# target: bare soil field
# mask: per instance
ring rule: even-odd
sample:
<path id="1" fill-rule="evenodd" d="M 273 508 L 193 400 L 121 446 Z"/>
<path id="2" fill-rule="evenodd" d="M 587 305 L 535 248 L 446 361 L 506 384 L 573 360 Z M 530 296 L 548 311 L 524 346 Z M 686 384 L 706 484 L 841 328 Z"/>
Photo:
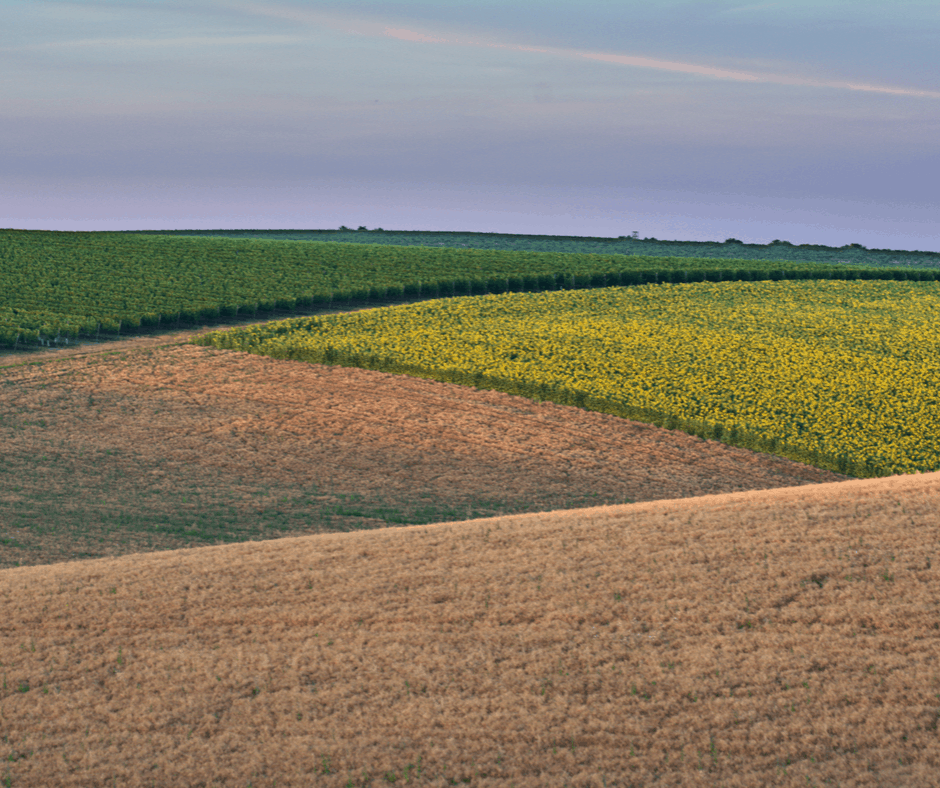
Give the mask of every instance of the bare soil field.
<path id="1" fill-rule="evenodd" d="M 601 414 L 507 395 L 372 371 L 282 361 L 188 344 L 195 331 L 7 358 L 0 374 L 0 568 L 309 534 L 433 522 L 829 482 L 849 478 L 787 460 Z"/>
<path id="2" fill-rule="evenodd" d="M 388 784 L 510 786 L 935 786 L 940 769 L 940 690 L 937 538 L 940 525 L 940 472 L 371 531 L 314 535 L 0 570 L 1 782 L 10 786 L 375 786 Z"/>

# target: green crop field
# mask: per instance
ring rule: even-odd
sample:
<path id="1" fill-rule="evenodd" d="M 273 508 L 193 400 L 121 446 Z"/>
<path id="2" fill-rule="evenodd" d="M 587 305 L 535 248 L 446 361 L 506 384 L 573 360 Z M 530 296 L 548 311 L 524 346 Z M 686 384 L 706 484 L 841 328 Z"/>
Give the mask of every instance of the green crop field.
<path id="1" fill-rule="evenodd" d="M 196 343 L 290 359 L 364 367 L 477 386 L 601 411 L 686 431 L 860 477 L 940 470 L 940 281 L 743 281 L 653 284 L 564 292 L 518 293 L 431 301 L 344 314 L 291 319 L 204 335 Z"/>
<path id="2" fill-rule="evenodd" d="M 282 240 L 96 232 L 90 233 L 2 230 L 0 234 L 0 346 L 17 348 L 41 345 L 62 345 L 82 339 L 229 319 L 313 309 L 365 299 L 387 300 L 583 288 L 671 281 L 853 277 L 936 280 L 940 269 L 862 268 L 787 260 L 647 256 L 636 254 L 587 254 Z"/>

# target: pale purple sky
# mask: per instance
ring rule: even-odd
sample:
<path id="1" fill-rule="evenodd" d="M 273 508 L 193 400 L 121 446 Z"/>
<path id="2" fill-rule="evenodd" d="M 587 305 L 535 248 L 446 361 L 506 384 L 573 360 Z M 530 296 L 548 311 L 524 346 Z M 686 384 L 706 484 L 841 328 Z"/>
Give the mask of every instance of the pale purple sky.
<path id="1" fill-rule="evenodd" d="M 631 233 L 668 240 L 769 241 L 940 251 L 940 78 L 940 6 L 936 1 L 788 0 L 748 3 L 701 0 L 568 0 L 299 2 L 130 0 L 0 0 L 0 228 L 85 230 L 355 227 L 617 237 Z"/>

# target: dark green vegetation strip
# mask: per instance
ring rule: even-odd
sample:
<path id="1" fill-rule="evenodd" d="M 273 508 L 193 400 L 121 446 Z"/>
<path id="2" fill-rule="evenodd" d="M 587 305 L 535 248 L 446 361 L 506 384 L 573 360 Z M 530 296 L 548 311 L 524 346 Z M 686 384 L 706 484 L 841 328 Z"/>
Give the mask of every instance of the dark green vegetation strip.
<path id="1" fill-rule="evenodd" d="M 339 229 L 297 230 L 179 230 L 142 231 L 150 235 L 305 241 L 327 241 L 344 243 L 464 248 L 486 250 L 533 251 L 557 253 L 638 255 L 652 257 L 711 258 L 804 262 L 822 264 L 848 264 L 881 267 L 897 265 L 933 268 L 940 268 L 940 252 L 880 249 L 869 249 L 857 242 L 837 247 L 814 244 L 795 244 L 779 240 L 764 244 L 745 243 L 733 238 L 720 242 L 674 241 L 638 237 L 638 233 L 619 238 L 440 231 L 394 231 L 361 227 L 357 230 L 343 227 Z"/>
<path id="2" fill-rule="evenodd" d="M 195 237 L 111 232 L 82 233 L 0 230 L 0 346 L 60 345 L 81 339 L 237 318 L 328 307 L 352 301 L 408 299 L 668 282 L 841 277 L 850 272 L 863 278 L 936 279 L 940 270 L 901 268 L 870 269 L 783 260 L 659 257 L 642 255 L 556 253 L 347 243 Z"/>

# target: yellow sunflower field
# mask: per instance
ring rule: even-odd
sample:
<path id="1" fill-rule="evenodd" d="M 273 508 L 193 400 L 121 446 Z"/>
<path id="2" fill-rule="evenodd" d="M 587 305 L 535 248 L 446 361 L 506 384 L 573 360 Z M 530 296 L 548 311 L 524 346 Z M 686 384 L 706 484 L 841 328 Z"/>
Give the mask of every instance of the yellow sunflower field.
<path id="1" fill-rule="evenodd" d="M 671 284 L 449 298 L 351 313 L 294 319 L 203 335 L 199 343 L 290 359 L 357 366 L 477 386 L 606 412 L 784 456 L 859 477 L 940 470 L 940 282 L 800 280 Z"/>

